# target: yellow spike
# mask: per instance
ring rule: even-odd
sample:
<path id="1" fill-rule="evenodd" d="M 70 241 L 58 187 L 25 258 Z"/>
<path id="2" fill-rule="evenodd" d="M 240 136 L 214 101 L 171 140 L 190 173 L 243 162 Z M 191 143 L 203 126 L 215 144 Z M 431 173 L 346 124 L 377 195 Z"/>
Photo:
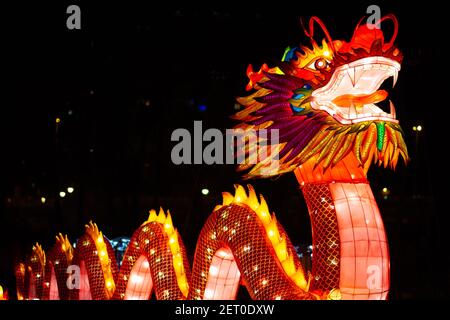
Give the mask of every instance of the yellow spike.
<path id="1" fill-rule="evenodd" d="M 111 281 L 111 279 L 107 279 L 106 283 L 106 287 L 110 290 L 114 285 L 114 283 L 115 282 Z"/>
<path id="2" fill-rule="evenodd" d="M 213 210 L 213 212 L 218 210 L 222 208 L 224 206 L 222 205 L 216 205 Z"/>
<path id="3" fill-rule="evenodd" d="M 305 291 L 308 291 L 308 283 L 302 270 L 300 268 L 292 275 L 291 279 L 296 283 L 296 285 Z"/>
<path id="4" fill-rule="evenodd" d="M 273 246 L 276 247 L 280 241 L 280 236 L 275 215 L 274 214 L 270 222 L 266 228 L 267 234 Z"/>
<path id="5" fill-rule="evenodd" d="M 19 263 L 16 268 L 16 272 L 18 272 L 23 275 L 25 272 L 25 265 L 23 263 Z"/>
<path id="6" fill-rule="evenodd" d="M 99 232 L 98 228 L 96 224 L 92 222 L 92 220 L 86 225 L 85 226 L 86 231 L 92 238 L 96 238 Z"/>
<path id="7" fill-rule="evenodd" d="M 177 282 L 180 289 L 184 296 L 187 297 L 189 289 L 186 276 L 185 274 L 181 275 L 182 276 L 177 277 Z"/>
<path id="8" fill-rule="evenodd" d="M 61 250 L 65 252 L 67 260 L 70 261 L 72 260 L 72 253 L 73 249 L 67 236 L 68 235 L 62 235 L 64 234 L 60 233 L 56 236 L 56 242 L 61 248 Z"/>
<path id="9" fill-rule="evenodd" d="M 182 273 L 183 269 L 183 263 L 182 256 L 180 252 L 176 253 L 178 254 L 173 255 L 173 264 L 175 272 L 177 275 Z"/>
<path id="10" fill-rule="evenodd" d="M 150 212 L 148 220 L 148 222 L 151 222 L 156 221 L 157 217 L 156 211 L 153 209 L 151 209 Z"/>
<path id="11" fill-rule="evenodd" d="M 228 192 L 224 192 L 222 193 L 223 201 L 222 205 L 224 206 L 228 205 L 232 203 L 234 198 L 233 195 Z"/>
<path id="12" fill-rule="evenodd" d="M 256 211 L 256 212 L 258 216 L 265 226 L 269 224 L 271 220 L 271 219 L 268 206 L 263 196 L 261 194 L 260 196 L 260 204 Z"/>
<path id="13" fill-rule="evenodd" d="M 163 224 L 164 224 L 166 219 L 165 214 L 162 208 L 160 207 L 159 213 L 157 217 L 156 222 Z"/>
<path id="14" fill-rule="evenodd" d="M 275 251 L 278 258 L 281 262 L 285 260 L 287 257 L 287 244 L 285 239 L 282 239 L 280 243 L 275 247 Z"/>
<path id="15" fill-rule="evenodd" d="M 66 258 L 69 264 L 72 261 L 73 257 L 73 248 L 69 240 L 67 235 L 65 235 L 64 239 L 65 247 L 66 245 L 65 255 L 66 253 Z"/>
<path id="16" fill-rule="evenodd" d="M 256 194 L 254 189 L 252 185 L 248 184 L 247 186 L 249 191 L 249 195 L 247 199 L 246 204 L 254 211 L 256 211 L 259 206 L 260 205 Z"/>
<path id="17" fill-rule="evenodd" d="M 282 265 L 284 270 L 289 277 L 290 277 L 296 273 L 296 270 L 293 258 L 291 255 L 288 255 L 287 259 L 282 262 Z"/>
<path id="18" fill-rule="evenodd" d="M 56 242 L 59 243 L 63 243 L 64 241 L 64 235 L 63 237 L 62 233 L 58 233 L 55 238 L 56 238 Z"/>
<path id="19" fill-rule="evenodd" d="M 166 219 L 164 223 L 164 229 L 166 233 L 166 234 L 170 236 L 173 232 L 174 230 L 172 220 L 170 213 L 170 212 L 168 209 Z"/>
<path id="20" fill-rule="evenodd" d="M 101 249 L 98 253 L 99 257 L 100 260 L 104 261 L 109 260 L 109 258 L 106 250 L 105 249 Z"/>
<path id="21" fill-rule="evenodd" d="M 247 199 L 247 195 L 245 189 L 240 185 L 235 185 L 235 190 L 234 201 L 238 203 L 245 203 L 246 199 Z"/>
<path id="22" fill-rule="evenodd" d="M 40 244 L 37 241 L 36 243 L 32 248 L 32 249 L 34 252 L 34 253 L 39 260 L 42 266 L 45 266 L 46 261 L 46 257 L 45 253 L 42 248 Z"/>
<path id="23" fill-rule="evenodd" d="M 172 254 L 175 254 L 179 252 L 180 250 L 178 240 L 178 233 L 176 229 L 175 229 L 171 236 L 169 238 L 169 244 Z"/>
<path id="24" fill-rule="evenodd" d="M 102 232 L 100 232 L 96 240 L 99 245 L 103 244 L 104 241 L 103 238 Z"/>

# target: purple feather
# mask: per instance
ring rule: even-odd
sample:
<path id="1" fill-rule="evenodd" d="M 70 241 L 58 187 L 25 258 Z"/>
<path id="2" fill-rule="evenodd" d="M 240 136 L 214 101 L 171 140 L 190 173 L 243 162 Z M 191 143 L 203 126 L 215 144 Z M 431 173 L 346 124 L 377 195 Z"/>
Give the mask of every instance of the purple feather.
<path id="1" fill-rule="evenodd" d="M 275 81 L 287 87 L 293 88 L 297 87 L 301 87 L 304 83 L 301 79 L 288 75 L 282 75 L 271 73 L 265 72 L 265 74 L 270 80 Z"/>
<path id="2" fill-rule="evenodd" d="M 287 86 L 281 83 L 274 81 L 270 80 L 262 83 L 258 83 L 261 87 L 272 90 L 280 92 L 284 92 L 289 93 L 292 95 L 292 89 L 296 88 L 295 87 L 295 85 Z"/>
<path id="3" fill-rule="evenodd" d="M 285 93 L 287 92 L 274 92 L 264 96 L 256 98 L 255 99 L 255 100 L 262 103 L 275 102 L 286 100 L 290 98 L 291 98 L 292 94 L 291 92 Z"/>
<path id="4" fill-rule="evenodd" d="M 290 109 L 290 103 L 288 102 L 279 102 L 277 103 L 269 104 L 262 108 L 254 112 L 256 115 L 260 115 L 264 113 L 272 111 L 279 108 L 282 109 L 286 108 Z"/>
<path id="5" fill-rule="evenodd" d="M 314 135 L 319 131 L 320 127 L 315 125 L 314 123 L 311 123 L 308 127 L 303 130 L 304 134 L 296 136 L 290 141 L 289 141 L 280 153 L 280 159 L 292 149 L 292 151 L 286 159 L 285 161 L 288 161 L 294 158 L 307 144 Z"/>
<path id="6" fill-rule="evenodd" d="M 305 120 L 303 119 L 307 117 L 305 116 L 298 116 L 294 117 L 289 117 L 289 119 L 286 119 L 282 121 L 276 121 L 271 127 L 270 125 L 270 129 L 279 129 L 280 131 L 284 129 L 293 125 L 299 125 Z"/>
<path id="7" fill-rule="evenodd" d="M 268 115 L 252 121 L 250 123 L 254 125 L 259 125 L 265 122 L 269 121 L 273 121 L 279 119 L 286 119 L 291 118 L 291 115 L 286 113 L 281 113 L 281 115 L 285 115 L 282 117 L 281 118 L 279 113 L 278 116 L 279 117 L 274 117 L 278 114 L 277 113 L 272 113 Z"/>
<path id="8" fill-rule="evenodd" d="M 284 130 L 280 132 L 280 141 L 284 141 L 288 140 L 294 135 L 298 135 L 305 134 L 305 130 L 307 129 L 310 124 L 312 120 L 311 119 L 307 119 L 307 120 L 299 124 L 294 126 L 288 130 Z"/>

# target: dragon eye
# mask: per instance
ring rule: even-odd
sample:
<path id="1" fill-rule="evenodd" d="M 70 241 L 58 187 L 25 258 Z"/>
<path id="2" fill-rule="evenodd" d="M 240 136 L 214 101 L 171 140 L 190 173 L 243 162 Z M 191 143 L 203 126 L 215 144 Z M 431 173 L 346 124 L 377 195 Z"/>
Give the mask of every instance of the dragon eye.
<path id="1" fill-rule="evenodd" d="M 314 64 L 315 64 L 315 68 L 318 69 L 324 69 L 328 64 L 326 60 L 322 58 L 318 59 L 317 59 Z"/>
<path id="2" fill-rule="evenodd" d="M 325 69 L 329 66 L 329 62 L 324 58 L 318 58 L 309 64 L 308 67 L 309 68 L 313 70 L 321 70 Z"/>

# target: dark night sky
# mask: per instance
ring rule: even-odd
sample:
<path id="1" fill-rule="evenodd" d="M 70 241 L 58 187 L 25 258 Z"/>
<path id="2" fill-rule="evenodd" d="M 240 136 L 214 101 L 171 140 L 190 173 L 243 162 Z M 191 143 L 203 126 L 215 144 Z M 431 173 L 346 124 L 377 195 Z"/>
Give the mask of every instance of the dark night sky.
<path id="1" fill-rule="evenodd" d="M 193 120 L 203 120 L 203 128 L 232 128 L 235 96 L 245 95 L 246 67 L 251 62 L 256 69 L 265 62 L 272 66 L 280 59 L 286 47 L 307 43 L 299 22 L 300 17 L 320 16 L 336 39 L 348 39 L 370 2 L 355 5 L 334 2 L 305 4 L 299 1 L 290 4 L 213 8 L 184 6 L 169 8 L 124 4 L 96 6 L 82 2 L 82 31 L 66 30 L 66 6 L 73 3 L 18 5 L 2 9 L 3 31 L 2 50 L 6 55 L 1 73 L 4 78 L 2 91 L 3 173 L 1 181 L 0 232 L 0 284 L 13 289 L 13 263 L 25 255 L 35 240 L 50 248 L 57 232 L 67 233 L 73 242 L 81 235 L 85 223 L 93 219 L 108 237 L 129 236 L 146 219 L 148 209 L 161 206 L 169 208 L 191 255 L 202 225 L 224 191 L 232 191 L 234 183 L 243 182 L 233 166 L 175 165 L 170 162 L 171 141 L 169 136 L 175 127 L 193 130 Z M 392 258 L 392 299 L 449 297 L 450 277 L 448 270 L 449 256 L 445 248 L 447 213 L 441 209 L 443 189 L 439 187 L 443 172 L 438 148 L 442 148 L 439 131 L 447 119 L 436 113 L 445 111 L 444 98 L 448 82 L 444 77 L 448 65 L 441 42 L 445 39 L 443 9 L 435 5 L 416 7 L 400 4 L 373 2 L 380 5 L 383 13 L 396 13 L 400 24 L 397 46 L 404 52 L 405 57 L 393 97 L 406 138 L 412 160 L 407 167 L 401 164 L 395 172 L 373 168 L 369 177 L 386 224 Z M 307 210 L 292 173 L 276 179 L 251 182 L 263 194 L 295 244 L 308 244 L 311 240 Z M 72 185 L 76 192 L 61 200 L 57 193 Z M 383 201 L 379 192 L 386 185 L 392 190 L 389 199 Z M 424 129 L 417 137 L 411 128 L 420 123 Z M 204 186 L 212 192 L 205 198 L 200 191 Z M 45 206 L 39 202 L 42 196 L 48 198 Z M 57 116 L 62 120 L 57 129 L 55 122 Z M 199 111 L 200 104 L 207 106 L 206 111 Z"/>

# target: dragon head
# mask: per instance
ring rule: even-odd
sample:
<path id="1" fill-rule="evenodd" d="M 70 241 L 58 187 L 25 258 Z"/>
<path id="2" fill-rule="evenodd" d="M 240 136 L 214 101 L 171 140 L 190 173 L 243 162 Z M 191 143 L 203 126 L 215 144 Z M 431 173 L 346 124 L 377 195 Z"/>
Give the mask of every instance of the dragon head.
<path id="1" fill-rule="evenodd" d="M 394 104 L 388 98 L 388 92 L 384 88 L 385 81 L 392 76 L 394 88 L 401 67 L 402 55 L 400 51 L 394 44 L 398 29 L 397 19 L 392 15 L 386 15 L 375 25 L 358 23 L 350 41 L 333 40 L 322 21 L 316 17 L 311 18 L 305 32 L 311 41 L 311 47 L 302 46 L 293 48 L 287 48 L 279 65 L 270 69 L 265 63 L 258 72 L 254 72 L 251 65 L 247 68 L 248 83 L 247 90 L 256 90 L 252 95 L 237 99 L 244 109 L 233 116 L 241 123 L 236 127 L 244 130 L 279 129 L 277 146 L 266 145 L 258 146 L 259 149 L 272 147 L 275 152 L 253 165 L 246 163 L 240 165 L 241 170 L 250 169 L 246 177 L 271 176 L 291 171 L 306 162 L 313 162 L 314 168 L 320 167 L 323 172 L 334 167 L 349 156 L 356 158 L 358 165 L 364 168 L 366 172 L 372 162 L 395 168 L 399 156 L 408 161 L 407 150 L 396 115 Z M 391 39 L 387 42 L 380 23 L 390 19 L 394 25 L 394 31 Z M 314 28 L 316 23 L 322 30 L 326 38 L 319 43 L 314 40 Z M 274 159 L 279 163 L 271 169 Z M 387 110 L 383 109 L 382 104 L 387 104 Z"/>

